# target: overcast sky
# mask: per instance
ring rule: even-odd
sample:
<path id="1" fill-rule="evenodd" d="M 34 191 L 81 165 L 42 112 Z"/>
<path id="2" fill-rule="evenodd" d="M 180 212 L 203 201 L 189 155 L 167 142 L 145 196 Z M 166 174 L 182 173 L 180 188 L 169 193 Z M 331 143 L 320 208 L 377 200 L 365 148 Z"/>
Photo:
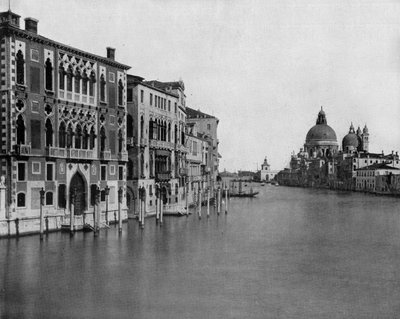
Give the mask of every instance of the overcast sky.
<path id="1" fill-rule="evenodd" d="M 185 84 L 188 106 L 214 115 L 220 119 L 218 133 L 220 141 L 221 170 L 256 169 L 266 155 L 273 169 L 281 169 L 287 165 L 292 151 L 298 151 L 303 146 L 307 132 L 314 124 L 321 106 L 326 111 L 328 123 L 336 132 L 339 144 L 352 123 L 355 127 L 367 124 L 370 132 L 370 151 L 400 151 L 400 1 L 376 0 L 312 0 L 308 1 L 270 0 L 253 1 L 217 0 L 152 0 L 147 1 L 109 0 L 51 0 L 11 0 L 11 10 L 25 18 L 33 17 L 39 20 L 38 34 L 105 57 L 107 46 L 116 47 L 116 60 L 132 67 L 130 72 L 150 80 L 170 81 L 182 79 Z M 1 0 L 2 10 L 7 10 L 8 0 Z"/>

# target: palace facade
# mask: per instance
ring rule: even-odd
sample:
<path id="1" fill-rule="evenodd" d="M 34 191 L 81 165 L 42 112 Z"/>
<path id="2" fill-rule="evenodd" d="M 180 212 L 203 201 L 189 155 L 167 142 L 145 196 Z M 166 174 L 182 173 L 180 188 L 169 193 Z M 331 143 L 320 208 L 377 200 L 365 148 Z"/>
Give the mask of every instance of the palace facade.
<path id="1" fill-rule="evenodd" d="M 99 218 L 109 221 L 118 205 L 118 189 L 125 199 L 126 165 L 128 158 L 126 147 L 126 121 L 127 107 L 126 103 L 127 71 L 130 67 L 115 61 L 115 49 L 107 47 L 107 56 L 103 57 L 53 41 L 38 34 L 38 20 L 25 18 L 25 29 L 20 28 L 20 16 L 10 11 L 0 13 L 1 55 L 0 86 L 1 104 L 1 138 L 0 169 L 6 191 L 4 195 L 5 199 L 0 204 L 0 235 L 38 231 L 41 201 L 40 190 L 44 190 L 42 202 L 46 217 L 46 226 L 50 229 L 57 229 L 68 222 L 69 216 L 74 216 L 76 228 L 93 219 L 95 209 L 106 211 Z"/>

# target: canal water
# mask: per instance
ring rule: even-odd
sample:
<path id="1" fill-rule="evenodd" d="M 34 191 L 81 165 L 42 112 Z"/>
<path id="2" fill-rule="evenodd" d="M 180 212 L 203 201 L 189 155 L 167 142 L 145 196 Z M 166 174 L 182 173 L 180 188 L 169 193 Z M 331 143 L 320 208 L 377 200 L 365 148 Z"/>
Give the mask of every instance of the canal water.
<path id="1" fill-rule="evenodd" d="M 122 236 L 113 226 L 108 230 L 102 230 L 99 237 L 94 238 L 93 233 L 76 233 L 72 239 L 66 233 L 51 233 L 41 243 L 38 236 L 0 240 L 0 318 L 336 318 L 400 318 L 400 199 L 334 191 L 267 186 L 260 187 L 260 194 L 255 199 L 231 198 L 228 215 L 212 213 L 208 219 L 204 207 L 201 221 L 194 213 L 188 217 L 166 217 L 162 227 L 157 226 L 154 219 L 146 219 L 145 230 L 140 230 L 136 221 L 124 224 Z"/>

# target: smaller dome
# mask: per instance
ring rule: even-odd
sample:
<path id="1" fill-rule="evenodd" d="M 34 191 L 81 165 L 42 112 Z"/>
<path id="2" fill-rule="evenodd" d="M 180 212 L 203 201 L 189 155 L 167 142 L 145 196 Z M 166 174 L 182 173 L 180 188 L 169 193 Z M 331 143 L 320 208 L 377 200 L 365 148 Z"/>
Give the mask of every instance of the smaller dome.
<path id="1" fill-rule="evenodd" d="M 348 149 L 352 149 L 356 150 L 360 144 L 360 138 L 354 133 L 349 133 L 343 138 L 342 143 L 342 149 L 345 153 Z"/>

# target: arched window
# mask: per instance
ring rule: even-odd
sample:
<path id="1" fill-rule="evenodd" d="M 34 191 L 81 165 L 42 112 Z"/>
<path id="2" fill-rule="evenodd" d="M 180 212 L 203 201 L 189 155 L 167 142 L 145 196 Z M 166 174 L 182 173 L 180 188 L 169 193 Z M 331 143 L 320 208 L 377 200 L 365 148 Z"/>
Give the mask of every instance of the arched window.
<path id="1" fill-rule="evenodd" d="M 61 208 L 66 208 L 66 185 L 64 184 L 60 184 L 58 187 L 58 207 Z"/>
<path id="2" fill-rule="evenodd" d="M 67 148 L 69 148 L 73 147 L 73 137 L 74 133 L 73 132 L 72 126 L 73 125 L 69 124 L 67 130 Z"/>
<path id="3" fill-rule="evenodd" d="M 140 172 L 142 178 L 144 175 L 144 155 L 145 154 L 141 153 L 140 158 Z"/>
<path id="4" fill-rule="evenodd" d="M 82 75 L 81 80 L 82 78 L 82 93 L 83 95 L 87 95 L 88 94 L 87 89 L 88 91 L 88 78 L 86 72 L 83 72 Z"/>
<path id="5" fill-rule="evenodd" d="M 77 70 L 75 74 L 74 83 L 75 83 L 74 88 L 75 86 L 75 93 L 80 93 L 80 89 L 81 75 L 79 70 Z"/>
<path id="6" fill-rule="evenodd" d="M 133 137 L 133 118 L 129 113 L 127 116 L 127 137 Z"/>
<path id="7" fill-rule="evenodd" d="M 53 205 L 53 193 L 51 192 L 47 192 L 45 196 L 45 205 Z"/>
<path id="8" fill-rule="evenodd" d="M 53 69 L 52 64 L 49 58 L 46 60 L 45 67 L 45 89 L 51 91 L 53 90 Z"/>
<path id="9" fill-rule="evenodd" d="M 150 159 L 149 163 L 150 169 L 150 175 L 151 177 L 154 176 L 154 154 L 152 151 L 150 154 Z"/>
<path id="10" fill-rule="evenodd" d="M 105 145 L 106 135 L 104 127 L 102 127 L 100 131 L 100 151 L 103 152 L 105 151 Z"/>
<path id="11" fill-rule="evenodd" d="M 75 130 L 75 148 L 80 150 L 81 146 L 82 130 L 80 125 L 78 123 Z"/>
<path id="12" fill-rule="evenodd" d="M 86 149 L 88 148 L 88 144 L 89 136 L 86 126 L 83 128 L 82 137 L 82 149 Z"/>
<path id="13" fill-rule="evenodd" d="M 178 132 L 177 125 L 175 125 L 174 130 L 174 143 L 177 144 L 178 142 Z"/>
<path id="14" fill-rule="evenodd" d="M 71 66 L 69 66 L 67 73 L 67 91 L 72 92 L 72 85 L 73 71 Z"/>
<path id="15" fill-rule="evenodd" d="M 64 122 L 61 122 L 60 126 L 59 127 L 59 147 L 61 148 L 65 148 L 66 144 L 65 138 L 66 134 L 66 128 Z"/>
<path id="16" fill-rule="evenodd" d="M 133 180 L 133 167 L 134 169 L 133 161 L 130 159 L 128 159 L 127 172 L 127 179 L 129 180 Z"/>
<path id="17" fill-rule="evenodd" d="M 123 150 L 123 137 L 122 130 L 119 130 L 118 133 L 118 150 L 120 154 Z"/>
<path id="18" fill-rule="evenodd" d="M 92 98 L 94 95 L 94 89 L 96 81 L 96 77 L 94 72 L 92 71 L 90 75 L 89 84 L 89 94 Z"/>
<path id="19" fill-rule="evenodd" d="M 168 142 L 171 142 L 171 125 L 169 122 L 168 125 L 167 138 Z"/>
<path id="20" fill-rule="evenodd" d="M 106 83 L 103 73 L 100 78 L 100 100 L 104 102 L 105 102 L 105 97 Z"/>
<path id="21" fill-rule="evenodd" d="M 140 125 L 140 138 L 144 138 L 144 121 L 143 116 L 141 116 Z"/>
<path id="22" fill-rule="evenodd" d="M 25 193 L 18 193 L 17 196 L 17 207 L 25 207 L 26 203 L 25 197 Z"/>
<path id="23" fill-rule="evenodd" d="M 64 90 L 65 88 L 65 72 L 66 74 L 64 67 L 62 66 L 60 66 L 59 71 L 59 86 L 60 90 Z"/>
<path id="24" fill-rule="evenodd" d="M 46 136 L 46 146 L 53 146 L 53 131 L 52 124 L 50 119 L 47 119 L 46 122 L 45 126 Z"/>
<path id="25" fill-rule="evenodd" d="M 118 103 L 119 105 L 123 105 L 123 91 L 124 89 L 123 84 L 121 80 L 121 78 L 118 83 Z"/>
<path id="26" fill-rule="evenodd" d="M 154 120 L 150 119 L 149 124 L 149 139 L 153 139 L 153 121 Z"/>
<path id="27" fill-rule="evenodd" d="M 94 150 L 95 146 L 96 135 L 95 132 L 93 125 L 90 131 L 89 141 L 90 143 L 89 148 Z"/>
<path id="28" fill-rule="evenodd" d="M 25 144 L 25 125 L 24 120 L 22 116 L 23 115 L 19 115 L 17 119 L 16 126 L 17 124 L 17 143 L 18 145 L 23 144 Z"/>
<path id="29" fill-rule="evenodd" d="M 183 128 L 182 126 L 181 135 L 181 144 L 184 145 L 185 137 L 185 133 Z"/>
<path id="30" fill-rule="evenodd" d="M 17 84 L 19 84 L 23 85 L 25 82 L 25 68 L 24 63 L 25 65 L 23 53 L 19 49 L 16 55 L 16 64 L 17 80 Z"/>

